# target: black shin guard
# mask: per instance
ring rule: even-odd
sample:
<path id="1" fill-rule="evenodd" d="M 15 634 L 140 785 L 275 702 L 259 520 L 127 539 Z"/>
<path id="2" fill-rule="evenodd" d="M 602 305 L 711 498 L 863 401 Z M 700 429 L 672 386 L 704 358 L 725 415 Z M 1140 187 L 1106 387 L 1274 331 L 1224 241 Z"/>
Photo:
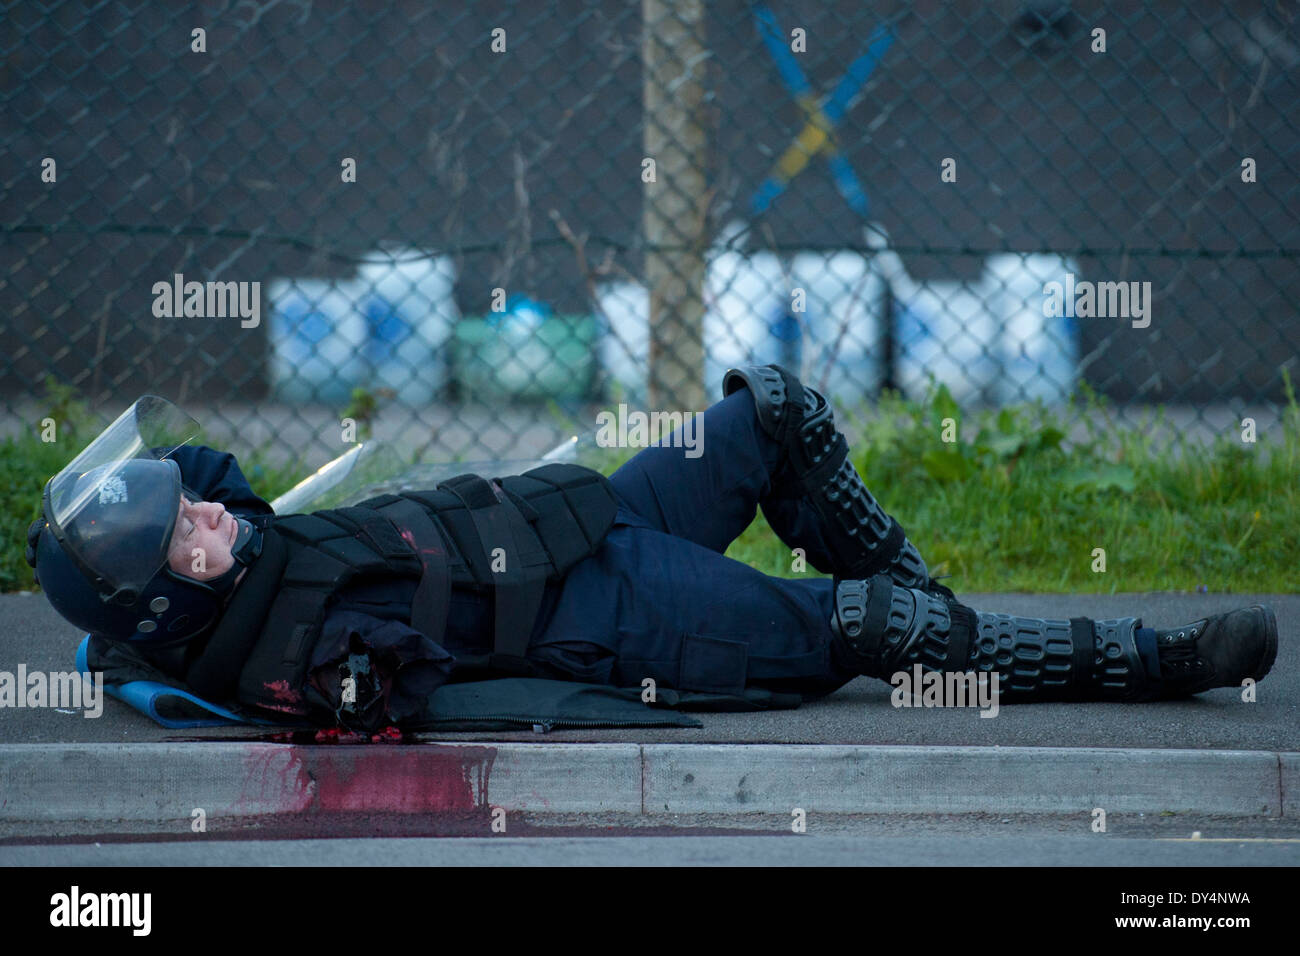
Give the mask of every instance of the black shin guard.
<path id="1" fill-rule="evenodd" d="M 900 584 L 926 588 L 932 584 L 927 567 L 899 523 L 886 513 L 872 496 L 848 456 L 847 440 L 835 427 L 832 409 L 826 399 L 779 365 L 735 368 L 725 374 L 723 385 L 724 396 L 747 387 L 754 398 L 760 427 L 787 449 L 787 463 L 777 478 L 782 494 L 804 498 L 820 518 L 821 534 L 829 553 L 829 564 L 808 558 L 817 570 L 840 577 L 865 579 L 883 573 Z"/>
<path id="2" fill-rule="evenodd" d="M 898 586 L 885 575 L 865 580 L 847 580 L 836 583 L 833 652 L 840 666 L 889 681 L 892 675 L 918 664 L 926 671 L 999 674 L 999 696 L 1008 702 L 1038 700 L 1142 700 L 1153 689 L 1139 658 L 1135 638 L 1138 619 L 1039 619 L 979 611 L 918 589 Z"/>

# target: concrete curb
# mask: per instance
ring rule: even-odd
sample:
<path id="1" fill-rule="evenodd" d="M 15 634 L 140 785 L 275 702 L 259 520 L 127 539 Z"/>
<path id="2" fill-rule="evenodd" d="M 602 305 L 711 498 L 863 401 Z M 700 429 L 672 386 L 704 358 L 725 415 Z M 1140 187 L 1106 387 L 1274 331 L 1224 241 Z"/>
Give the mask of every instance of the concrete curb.
<path id="1" fill-rule="evenodd" d="M 1209 750 L 792 745 L 446 743 L 423 745 L 319 746 L 214 741 L 210 743 L 0 745 L 0 821 L 188 821 L 196 807 L 212 818 L 364 812 L 431 813 L 477 812 L 492 807 L 536 813 L 623 813 L 645 815 L 712 813 L 790 813 L 796 806 L 810 813 L 1088 813 L 1098 806 L 1110 812 L 1175 812 L 1300 818 L 1300 753 Z"/>

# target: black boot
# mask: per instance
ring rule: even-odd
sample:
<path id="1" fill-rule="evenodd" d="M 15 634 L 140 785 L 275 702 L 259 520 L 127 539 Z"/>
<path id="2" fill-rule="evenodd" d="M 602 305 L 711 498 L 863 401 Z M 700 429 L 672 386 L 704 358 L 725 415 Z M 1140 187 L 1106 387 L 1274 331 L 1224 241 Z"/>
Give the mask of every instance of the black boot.
<path id="1" fill-rule="evenodd" d="M 900 585 L 918 587 L 953 599 L 953 592 L 931 579 L 927 566 L 901 526 L 885 512 L 870 493 L 848 456 L 847 440 L 835 427 L 832 409 L 826 399 L 779 365 L 733 368 L 724 375 L 723 397 L 746 387 L 752 394 L 761 428 L 787 449 L 787 460 L 774 479 L 782 496 L 802 499 L 815 511 L 827 554 L 808 552 L 809 563 L 821 572 L 844 578 L 864 579 L 883 573 Z M 779 520 L 765 510 L 774 529 L 793 548 L 801 543 L 785 539 Z"/>
<path id="2" fill-rule="evenodd" d="M 1098 620 L 1088 618 L 1042 619 L 979 611 L 918 589 L 898 586 L 885 575 L 868 579 L 836 582 L 832 653 L 840 666 L 889 681 L 892 675 L 920 664 L 923 671 L 999 674 L 998 693 L 1003 701 L 1060 700 L 1132 701 L 1150 699 L 1157 686 L 1143 666 L 1136 643 L 1136 631 L 1142 622 L 1134 617 Z"/>
<path id="3" fill-rule="evenodd" d="M 1278 646 L 1278 631 L 1274 613 L 1268 606 L 1254 605 L 1195 621 L 1175 628 L 1155 631 L 1160 670 L 1160 681 L 1155 696 L 1160 699 L 1181 697 L 1220 687 L 1240 687 L 1245 679 L 1260 680 L 1269 672 L 1275 660 Z"/>

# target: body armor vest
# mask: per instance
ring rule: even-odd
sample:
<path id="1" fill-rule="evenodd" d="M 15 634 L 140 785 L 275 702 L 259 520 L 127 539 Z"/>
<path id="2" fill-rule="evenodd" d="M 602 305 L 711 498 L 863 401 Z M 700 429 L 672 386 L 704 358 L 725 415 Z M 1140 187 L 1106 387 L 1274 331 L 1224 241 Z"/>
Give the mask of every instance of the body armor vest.
<path id="1" fill-rule="evenodd" d="M 204 646 L 188 663 L 185 680 L 201 696 L 303 717 L 310 711 L 306 689 L 309 668 L 328 608 L 345 587 L 363 580 L 405 578 L 415 583 L 410 625 L 438 644 L 443 639 L 452 587 L 488 595 L 493 607 L 492 652 L 476 664 L 500 675 L 528 673 L 525 652 L 547 584 L 560 580 L 577 562 L 594 554 L 612 526 L 619 502 L 608 479 L 593 470 L 557 462 L 491 483 L 472 473 L 445 481 L 434 490 L 382 495 L 354 506 L 275 518 L 264 532 L 263 553 L 251 567 Z"/>

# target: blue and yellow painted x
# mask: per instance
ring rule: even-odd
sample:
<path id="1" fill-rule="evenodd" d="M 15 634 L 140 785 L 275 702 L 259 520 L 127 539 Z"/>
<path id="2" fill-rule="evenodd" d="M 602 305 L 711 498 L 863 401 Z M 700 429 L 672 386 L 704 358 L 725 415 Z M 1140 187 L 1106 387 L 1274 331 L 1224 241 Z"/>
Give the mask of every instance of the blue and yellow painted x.
<path id="1" fill-rule="evenodd" d="M 835 132 L 849 105 L 894 40 L 894 32 L 885 25 L 877 27 L 868 40 L 865 51 L 853 61 L 835 89 L 823 101 L 817 98 L 770 9 L 762 4 L 755 4 L 754 13 L 759 34 L 774 60 L 783 83 L 803 110 L 807 119 L 804 127 L 779 159 L 750 202 L 753 215 L 764 213 L 815 155 L 825 154 L 835 186 L 849 206 L 864 219 L 868 216 L 868 200 L 851 165 L 837 147 Z"/>

